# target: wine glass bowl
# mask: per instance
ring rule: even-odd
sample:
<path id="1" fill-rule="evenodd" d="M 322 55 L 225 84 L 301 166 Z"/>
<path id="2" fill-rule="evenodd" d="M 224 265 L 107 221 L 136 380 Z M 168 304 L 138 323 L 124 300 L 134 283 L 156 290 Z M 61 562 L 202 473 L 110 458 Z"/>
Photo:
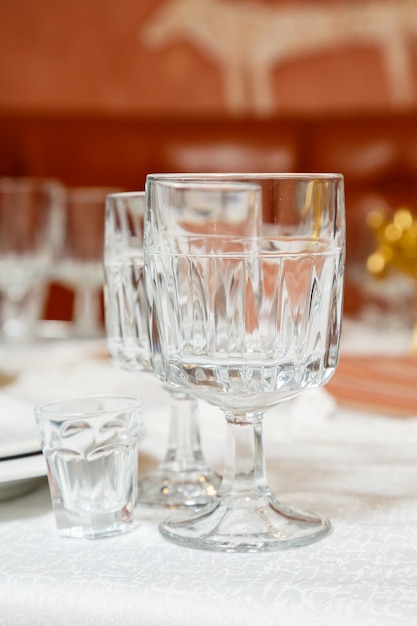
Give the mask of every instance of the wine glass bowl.
<path id="1" fill-rule="evenodd" d="M 118 368 L 129 371 L 151 371 L 149 355 L 148 322 L 144 276 L 143 235 L 144 192 L 132 193 L 123 193 L 109 194 L 106 200 L 104 257 L 105 284 L 104 288 L 105 304 L 105 322 L 108 348 L 113 361 Z"/>
<path id="2" fill-rule="evenodd" d="M 223 480 L 215 501 L 191 516 L 164 521 L 160 526 L 162 534 L 177 543 L 197 548 L 226 551 L 267 551 L 303 545 L 324 537 L 331 530 L 330 522 L 322 516 L 292 511 L 283 506 L 271 492 L 266 478 L 262 436 L 263 414 L 267 409 L 308 389 L 323 385 L 330 379 L 337 365 L 341 322 L 344 257 L 344 196 L 342 175 L 333 174 L 183 175 L 148 175 L 145 248 L 148 296 L 152 307 L 153 340 L 159 348 L 151 358 L 158 375 L 171 385 L 222 409 L 226 417 L 227 437 Z M 183 202 L 183 210 L 176 223 L 166 189 L 186 195 L 189 188 L 194 197 L 199 184 L 215 197 L 230 182 L 240 187 L 240 193 L 250 195 L 257 188 L 254 210 L 257 215 L 250 228 L 230 231 L 211 219 L 193 221 L 196 204 Z M 194 224 L 191 230 L 177 229 L 179 221 Z"/>

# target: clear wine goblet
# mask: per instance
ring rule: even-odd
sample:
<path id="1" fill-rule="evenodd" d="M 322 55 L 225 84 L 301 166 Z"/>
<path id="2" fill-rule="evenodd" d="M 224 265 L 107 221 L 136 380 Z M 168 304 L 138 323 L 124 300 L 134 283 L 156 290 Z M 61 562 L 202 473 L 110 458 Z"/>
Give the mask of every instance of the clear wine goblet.
<path id="1" fill-rule="evenodd" d="M 147 295 L 151 303 L 153 367 L 162 380 L 224 410 L 227 424 L 227 437 L 223 480 L 214 501 L 193 514 L 163 522 L 159 530 L 167 538 L 181 545 L 216 551 L 268 551 L 304 545 L 324 537 L 331 529 L 330 522 L 323 516 L 287 509 L 272 493 L 266 477 L 262 433 L 263 415 L 267 409 L 297 395 L 304 390 L 323 385 L 330 379 L 337 365 L 342 311 L 345 237 L 343 177 L 339 174 L 261 174 L 177 175 L 148 175 L 146 184 L 145 257 Z M 248 237 L 224 230 L 218 222 L 203 221 L 202 205 L 210 195 L 215 199 L 223 187 L 232 183 L 253 183 L 261 190 L 262 222 Z"/>
<path id="2" fill-rule="evenodd" d="M 127 192 L 108 195 L 106 203 L 104 262 L 105 284 L 104 288 L 106 335 L 110 354 L 117 367 L 130 371 L 152 372 L 150 365 L 148 317 L 148 305 L 145 292 L 143 242 L 143 222 L 145 206 L 145 192 Z M 196 400 L 181 390 L 168 389 L 170 406 L 168 444 L 165 456 L 155 470 L 139 481 L 139 502 L 148 506 L 179 508 L 207 504 L 217 492 L 220 480 L 207 465 L 202 451 L 198 421 L 198 405 Z"/>

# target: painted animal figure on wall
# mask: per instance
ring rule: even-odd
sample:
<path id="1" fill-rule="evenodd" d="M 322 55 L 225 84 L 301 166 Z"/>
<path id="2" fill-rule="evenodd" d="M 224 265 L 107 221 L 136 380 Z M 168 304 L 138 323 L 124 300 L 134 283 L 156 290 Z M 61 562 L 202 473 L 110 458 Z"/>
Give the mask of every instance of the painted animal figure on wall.
<path id="1" fill-rule="evenodd" d="M 219 67 L 222 72 L 226 103 L 230 112 L 239 113 L 253 111 L 259 114 L 268 114 L 279 108 L 279 103 L 274 96 L 272 86 L 272 72 L 280 63 L 324 49 L 335 49 L 343 45 L 364 42 L 378 47 L 382 56 L 393 103 L 401 106 L 417 100 L 417 90 L 414 84 L 410 44 L 417 41 L 417 0 L 364 0 L 360 3 L 349 0 L 331 5 L 312 3 L 291 2 L 274 6 L 247 0 L 242 2 L 223 0 L 166 0 L 148 19 L 141 31 L 140 38 L 143 45 L 155 48 L 169 45 L 178 41 L 185 41 L 196 47 Z"/>

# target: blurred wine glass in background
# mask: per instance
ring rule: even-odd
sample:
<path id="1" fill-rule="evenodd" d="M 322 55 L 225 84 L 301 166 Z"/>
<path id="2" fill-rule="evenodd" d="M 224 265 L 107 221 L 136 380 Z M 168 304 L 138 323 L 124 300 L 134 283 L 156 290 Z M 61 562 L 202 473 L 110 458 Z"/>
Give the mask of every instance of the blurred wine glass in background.
<path id="1" fill-rule="evenodd" d="M 43 316 L 51 270 L 56 260 L 63 238 L 63 211 L 64 189 L 58 180 L 26 177 L 19 178 L 3 177 L 0 181 L 0 329 L 3 339 L 25 339 L 36 335 L 36 326 Z"/>
<path id="2" fill-rule="evenodd" d="M 107 194 L 118 190 L 105 187 L 78 187 L 65 189 L 65 212 L 64 225 L 65 235 L 60 255 L 54 269 L 54 281 L 75 292 L 72 318 L 73 324 L 73 334 L 78 337 L 98 337 L 104 334 L 102 315 L 103 263 L 103 251 L 105 208 L 105 202 Z"/>

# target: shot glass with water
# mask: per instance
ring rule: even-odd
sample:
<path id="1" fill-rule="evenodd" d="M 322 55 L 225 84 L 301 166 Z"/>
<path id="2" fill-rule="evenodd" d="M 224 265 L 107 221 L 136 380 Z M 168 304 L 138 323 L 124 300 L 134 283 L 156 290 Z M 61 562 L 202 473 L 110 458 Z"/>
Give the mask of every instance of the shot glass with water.
<path id="1" fill-rule="evenodd" d="M 73 398 L 49 402 L 36 407 L 35 412 L 42 443 L 42 451 L 47 463 L 49 487 L 57 529 L 62 536 L 91 539 L 124 533 L 133 530 L 134 512 L 137 496 L 138 442 L 142 426 L 142 403 L 140 399 L 127 396 L 103 396 Z"/>

